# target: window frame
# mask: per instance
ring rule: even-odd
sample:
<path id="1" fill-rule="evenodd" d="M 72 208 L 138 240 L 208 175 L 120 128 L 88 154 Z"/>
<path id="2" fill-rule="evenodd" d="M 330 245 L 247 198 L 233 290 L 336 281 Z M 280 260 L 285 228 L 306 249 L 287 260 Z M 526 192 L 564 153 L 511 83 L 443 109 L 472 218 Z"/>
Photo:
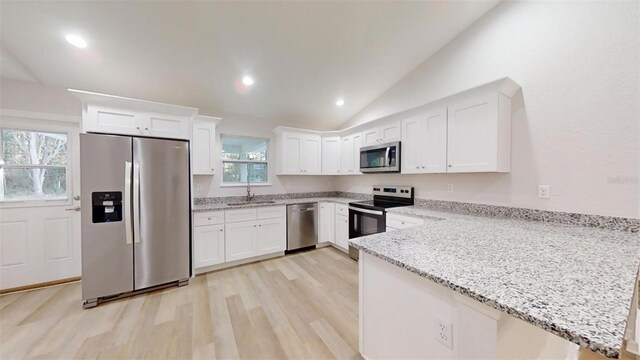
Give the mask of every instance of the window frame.
<path id="1" fill-rule="evenodd" d="M 65 135 L 67 140 L 66 144 L 67 146 L 66 165 L 35 165 L 31 164 L 25 165 L 4 164 L 0 165 L 0 208 L 26 207 L 45 206 L 61 206 L 73 204 L 73 168 L 74 158 L 72 141 L 73 131 L 55 126 L 40 125 L 29 126 L 17 125 L 9 121 L 8 124 L 0 126 L 0 130 L 11 130 L 27 132 L 53 133 L 58 134 Z M 64 198 L 52 198 L 48 199 L 44 198 L 28 199 L 4 199 L 4 169 L 29 169 L 31 168 L 65 169 L 65 175 L 66 189 Z M 1 138 L 0 133 L 0 153 L 4 154 L 4 143 Z"/>
<path id="2" fill-rule="evenodd" d="M 247 182 L 240 182 L 234 183 L 224 182 L 224 163 L 249 164 L 265 164 L 267 171 L 267 182 L 250 182 L 250 185 L 255 187 L 266 186 L 272 186 L 271 179 L 270 159 L 271 149 L 271 138 L 239 135 L 227 134 L 221 134 L 219 136 L 219 142 L 220 146 L 219 150 L 220 158 L 220 187 L 247 187 Z M 223 159 L 223 145 L 222 141 L 223 137 L 241 139 L 262 140 L 266 141 L 266 160 L 227 160 Z"/>

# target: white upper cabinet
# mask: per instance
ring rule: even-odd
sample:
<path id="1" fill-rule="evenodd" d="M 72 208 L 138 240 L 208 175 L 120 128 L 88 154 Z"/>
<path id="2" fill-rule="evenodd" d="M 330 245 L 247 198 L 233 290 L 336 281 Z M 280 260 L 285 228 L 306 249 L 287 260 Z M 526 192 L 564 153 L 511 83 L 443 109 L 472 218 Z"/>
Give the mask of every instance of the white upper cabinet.
<path id="1" fill-rule="evenodd" d="M 381 123 L 374 127 L 369 128 L 363 131 L 363 142 L 362 146 L 367 146 L 391 142 L 397 141 L 401 141 L 401 123 L 398 119 L 393 121 L 386 121 Z"/>
<path id="2" fill-rule="evenodd" d="M 216 138 L 215 131 L 217 123 L 221 119 L 212 117 L 200 116 L 196 116 L 194 119 L 192 129 L 192 149 L 193 175 L 213 175 L 215 171 L 215 166 L 214 155 L 216 151 L 215 140 Z"/>
<path id="3" fill-rule="evenodd" d="M 346 129 L 340 138 L 325 137 L 321 145 L 320 132 L 280 127 L 275 130 L 279 138 L 278 175 L 301 174 L 315 174 L 342 175 L 359 174 L 360 148 L 392 142 L 401 141 L 401 172 L 407 174 L 479 172 L 510 172 L 511 97 L 521 88 L 509 78 L 503 78 L 486 84 L 407 111 L 410 116 L 400 120 L 393 120 L 389 117 L 356 128 L 358 132 L 349 134 Z M 112 123 L 121 123 L 119 119 L 108 119 Z M 398 119 L 401 114 L 396 114 L 392 119 Z M 339 161 L 334 160 L 339 152 Z"/>
<path id="4" fill-rule="evenodd" d="M 402 163 L 402 173 L 410 174 L 427 173 L 439 173 L 446 172 L 447 168 L 447 114 L 445 106 L 431 110 L 427 110 L 402 121 L 402 145 L 401 149 Z"/>
<path id="5" fill-rule="evenodd" d="M 322 152 L 321 158 L 322 164 L 322 175 L 336 175 L 340 174 L 341 166 L 341 158 L 340 160 L 341 152 L 340 148 L 341 146 L 341 138 L 338 136 L 334 137 L 322 137 L 322 144 L 321 148 Z"/>
<path id="6" fill-rule="evenodd" d="M 82 132 L 89 132 L 141 136 L 180 139 L 190 139 L 191 127 L 191 118 L 197 114 L 198 109 L 193 108 L 109 95 L 76 90 L 69 90 L 83 102 Z"/>
<path id="7" fill-rule="evenodd" d="M 83 115 L 83 132 L 95 132 L 119 134 L 138 135 L 142 135 L 144 127 L 144 114 L 139 112 L 122 109 L 118 109 L 104 106 L 88 105 Z"/>
<path id="8" fill-rule="evenodd" d="M 363 135 L 363 133 L 358 132 L 343 137 L 341 142 L 340 165 L 340 175 L 348 175 L 361 174 L 359 170 L 360 149 Z"/>
<path id="9" fill-rule="evenodd" d="M 321 137 L 318 135 L 309 135 L 305 134 L 302 138 L 302 149 L 301 154 L 303 158 L 302 161 L 302 169 L 303 174 L 308 175 L 317 175 L 321 174 Z"/>
<path id="10" fill-rule="evenodd" d="M 166 138 L 189 139 L 191 119 L 188 117 L 167 114 L 147 113 L 144 117 L 145 121 L 144 128 L 144 134 L 148 136 Z"/>
<path id="11" fill-rule="evenodd" d="M 510 141 L 511 115 L 510 98 L 503 94 L 495 91 L 485 91 L 461 100 L 449 106 L 447 116 L 448 121 L 447 142 L 447 172 L 457 173 L 462 172 L 510 172 Z"/>
<path id="12" fill-rule="evenodd" d="M 322 164 L 321 160 L 322 154 L 322 139 L 320 135 L 310 133 L 290 131 L 281 131 L 276 127 L 276 171 L 278 175 L 320 175 L 322 172 Z"/>

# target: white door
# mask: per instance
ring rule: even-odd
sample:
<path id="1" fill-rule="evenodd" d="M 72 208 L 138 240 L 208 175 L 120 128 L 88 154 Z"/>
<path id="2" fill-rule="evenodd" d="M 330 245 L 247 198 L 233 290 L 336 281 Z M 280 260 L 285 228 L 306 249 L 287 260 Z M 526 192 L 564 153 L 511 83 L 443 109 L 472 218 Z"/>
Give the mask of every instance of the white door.
<path id="1" fill-rule="evenodd" d="M 255 236 L 257 244 L 257 255 L 264 255 L 279 252 L 283 252 L 286 248 L 286 218 L 276 218 L 272 219 L 260 220 L 256 222 L 257 226 Z"/>
<path id="2" fill-rule="evenodd" d="M 340 149 L 341 143 L 341 137 L 326 137 L 322 139 L 322 154 L 321 158 L 322 162 L 322 174 L 335 175 L 340 174 L 341 162 L 340 156 L 341 154 Z"/>
<path id="3" fill-rule="evenodd" d="M 353 140 L 354 142 L 353 136 L 348 136 L 342 138 L 340 150 L 340 170 L 341 174 L 349 174 L 353 172 L 354 161 L 353 157 L 354 155 L 353 144 Z"/>
<path id="4" fill-rule="evenodd" d="M 282 161 L 282 174 L 298 174 L 302 172 L 302 164 L 301 160 L 302 140 L 300 135 L 288 134 L 282 134 L 282 152 L 280 160 Z"/>
<path id="5" fill-rule="evenodd" d="M 485 95 L 453 105 L 448 108 L 448 140 L 447 144 L 448 162 L 447 172 L 472 172 L 495 171 L 497 159 L 496 153 L 498 148 L 497 139 L 498 102 L 497 95 Z"/>
<path id="6" fill-rule="evenodd" d="M 438 108 L 425 114 L 423 118 L 422 127 L 422 140 L 418 146 L 422 145 L 421 154 L 422 160 L 421 167 L 421 171 L 427 173 L 443 173 L 447 171 L 447 125 L 446 108 Z M 403 141 L 403 153 L 404 155 L 405 144 Z"/>
<path id="7" fill-rule="evenodd" d="M 3 164 L 0 168 L 0 243 L 0 289 L 7 289 L 73 278 L 81 277 L 80 236 L 79 140 L 77 124 L 54 123 L 49 121 L 47 115 L 37 114 L 12 116 L 11 111 L 3 111 L 1 115 L 0 154 Z M 88 207 L 91 201 L 87 199 L 85 203 Z"/>
<path id="8" fill-rule="evenodd" d="M 375 128 L 366 129 L 362 134 L 363 137 L 362 146 L 367 146 L 374 145 L 380 143 L 380 136 L 379 127 L 373 127 Z"/>
<path id="9" fill-rule="evenodd" d="M 335 207 L 333 203 L 328 203 L 320 203 L 319 224 L 319 243 L 329 242 L 330 243 L 335 243 Z"/>
<path id="10" fill-rule="evenodd" d="M 335 243 L 340 247 L 346 250 L 348 249 L 349 230 L 348 226 L 348 217 L 343 215 L 335 215 Z"/>
<path id="11" fill-rule="evenodd" d="M 192 143 L 193 175 L 213 175 L 214 173 L 215 129 L 215 123 L 199 122 L 194 122 L 193 126 Z"/>
<path id="12" fill-rule="evenodd" d="M 402 166 L 401 172 L 407 174 L 412 174 L 421 173 L 422 157 L 422 148 L 427 145 L 424 144 L 422 128 L 423 124 L 423 119 L 421 114 L 402 120 L 402 142 L 401 146 Z"/>
<path id="13" fill-rule="evenodd" d="M 229 262 L 246 258 L 252 257 L 256 255 L 255 238 L 257 224 L 254 220 L 249 222 L 242 222 L 226 224 L 225 227 L 225 256 L 226 262 Z"/>
<path id="14" fill-rule="evenodd" d="M 302 152 L 302 165 L 303 174 L 308 175 L 312 174 L 317 175 L 321 174 L 321 140 L 320 136 L 309 135 L 303 137 L 302 141 L 303 145 Z"/>
<path id="15" fill-rule="evenodd" d="M 380 127 L 380 142 L 384 143 L 397 141 L 401 141 L 401 121 L 392 121 L 382 124 Z"/>
<path id="16" fill-rule="evenodd" d="M 87 105 L 86 118 L 83 124 L 85 132 L 93 132 L 132 135 L 145 135 L 144 129 L 145 119 L 146 115 L 140 112 L 93 105 Z"/>
<path id="17" fill-rule="evenodd" d="M 194 268 L 200 268 L 220 264 L 225 262 L 225 251 L 224 247 L 225 243 L 224 225 L 207 225 L 205 226 L 198 226 L 194 227 L 193 239 L 194 247 Z"/>

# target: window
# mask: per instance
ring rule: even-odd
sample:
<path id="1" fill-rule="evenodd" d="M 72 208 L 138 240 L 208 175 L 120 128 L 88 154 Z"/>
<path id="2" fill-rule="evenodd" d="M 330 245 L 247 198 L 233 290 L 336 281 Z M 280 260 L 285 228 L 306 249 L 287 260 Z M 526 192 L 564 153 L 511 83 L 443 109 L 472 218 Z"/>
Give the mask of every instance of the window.
<path id="1" fill-rule="evenodd" d="M 61 133 L 30 131 L 2 128 L 0 132 L 0 201 L 49 200 L 67 200 L 68 156 L 67 133 Z"/>
<path id="2" fill-rule="evenodd" d="M 221 135 L 223 172 L 223 184 L 243 184 L 248 181 L 253 184 L 268 183 L 268 153 L 267 155 L 269 139 Z"/>

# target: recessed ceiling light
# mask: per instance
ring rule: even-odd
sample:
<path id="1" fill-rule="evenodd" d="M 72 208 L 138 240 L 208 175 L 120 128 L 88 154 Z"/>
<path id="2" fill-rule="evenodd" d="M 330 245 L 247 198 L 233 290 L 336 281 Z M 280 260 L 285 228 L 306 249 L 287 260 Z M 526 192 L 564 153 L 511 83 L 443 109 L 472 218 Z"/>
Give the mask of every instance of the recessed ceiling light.
<path id="1" fill-rule="evenodd" d="M 337 100 L 336 103 L 337 106 L 343 106 L 345 102 L 343 102 L 345 101 L 341 98 Z"/>
<path id="2" fill-rule="evenodd" d="M 70 34 L 65 37 L 65 38 L 69 43 L 76 47 L 81 48 L 86 48 L 87 44 L 85 40 L 79 36 L 71 34 Z"/>
<path id="3" fill-rule="evenodd" d="M 248 76 L 244 76 L 242 79 L 243 84 L 249 86 L 254 84 L 254 81 L 252 77 Z"/>

